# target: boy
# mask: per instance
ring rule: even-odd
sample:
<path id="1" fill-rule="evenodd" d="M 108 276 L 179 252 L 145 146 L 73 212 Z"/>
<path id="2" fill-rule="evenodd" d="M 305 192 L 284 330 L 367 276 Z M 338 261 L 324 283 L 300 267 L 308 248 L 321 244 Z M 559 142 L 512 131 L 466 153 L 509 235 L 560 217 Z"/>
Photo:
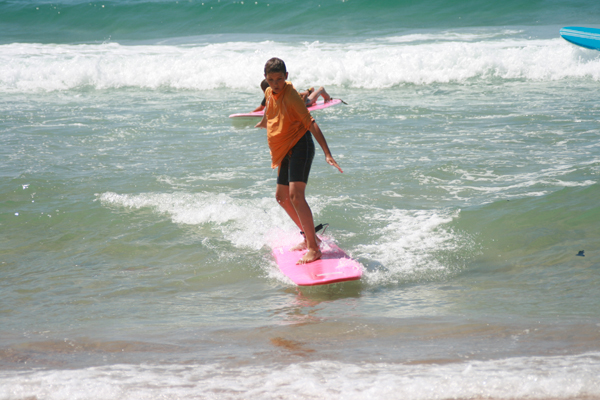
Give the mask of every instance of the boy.
<path id="1" fill-rule="evenodd" d="M 317 260 L 322 256 L 315 230 L 312 212 L 305 198 L 305 190 L 315 150 L 311 132 L 324 152 L 327 163 L 343 172 L 332 156 L 325 139 L 319 127 L 308 111 L 304 102 L 291 83 L 286 81 L 288 75 L 284 61 L 277 58 L 271 58 L 266 64 L 264 70 L 265 78 L 270 87 L 265 90 L 266 108 L 263 118 L 255 127 L 260 128 L 266 128 L 272 160 L 272 168 L 279 167 L 277 182 L 276 199 L 295 223 L 304 233 L 305 241 L 294 247 L 293 250 L 307 249 L 306 254 L 299 260 L 297 264 L 306 264 Z"/>

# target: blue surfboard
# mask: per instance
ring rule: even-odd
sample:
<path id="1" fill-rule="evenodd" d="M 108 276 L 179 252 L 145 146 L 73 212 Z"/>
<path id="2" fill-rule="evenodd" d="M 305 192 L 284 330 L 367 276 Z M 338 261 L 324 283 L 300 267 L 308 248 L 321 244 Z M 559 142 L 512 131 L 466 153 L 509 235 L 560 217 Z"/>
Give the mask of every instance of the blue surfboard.
<path id="1" fill-rule="evenodd" d="M 576 45 L 589 49 L 600 50 L 600 29 L 581 27 L 565 27 L 560 30 L 560 35 L 566 40 Z"/>

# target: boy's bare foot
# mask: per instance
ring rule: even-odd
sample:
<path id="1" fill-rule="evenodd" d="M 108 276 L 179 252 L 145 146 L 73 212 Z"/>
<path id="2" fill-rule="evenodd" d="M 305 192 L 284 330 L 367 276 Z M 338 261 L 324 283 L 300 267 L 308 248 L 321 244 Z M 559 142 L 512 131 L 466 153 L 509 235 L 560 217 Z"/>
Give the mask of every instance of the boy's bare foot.
<path id="1" fill-rule="evenodd" d="M 309 249 L 304 255 L 297 263 L 297 265 L 307 264 L 316 261 L 321 258 L 322 254 L 320 250 L 319 249 L 315 250 L 311 250 Z"/>
<path id="2" fill-rule="evenodd" d="M 306 241 L 304 241 L 290 248 L 290 251 L 296 251 L 305 250 L 307 247 Z"/>
<path id="3" fill-rule="evenodd" d="M 298 251 L 307 249 L 307 243 L 305 239 L 304 241 L 290 248 L 290 251 Z M 321 241 L 318 236 L 315 236 L 316 242 L 319 247 L 321 243 Z"/>

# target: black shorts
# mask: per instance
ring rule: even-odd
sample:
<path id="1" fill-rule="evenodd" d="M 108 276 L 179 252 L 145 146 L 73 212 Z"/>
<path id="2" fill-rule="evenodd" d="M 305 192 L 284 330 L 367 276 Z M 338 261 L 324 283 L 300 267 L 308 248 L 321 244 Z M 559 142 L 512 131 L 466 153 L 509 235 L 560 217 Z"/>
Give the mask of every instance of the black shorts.
<path id="1" fill-rule="evenodd" d="M 277 180 L 277 184 L 288 186 L 290 182 L 302 182 L 307 183 L 310 170 L 315 152 L 315 146 L 313 141 L 311 132 L 307 131 L 305 135 L 299 140 L 288 155 L 284 158 L 279 168 L 279 174 Z"/>

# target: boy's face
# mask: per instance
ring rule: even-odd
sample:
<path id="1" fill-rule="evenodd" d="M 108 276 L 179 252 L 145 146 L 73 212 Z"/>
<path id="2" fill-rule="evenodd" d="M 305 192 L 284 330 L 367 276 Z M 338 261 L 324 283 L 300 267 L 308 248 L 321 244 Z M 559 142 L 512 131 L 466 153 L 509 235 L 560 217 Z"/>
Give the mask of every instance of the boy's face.
<path id="1" fill-rule="evenodd" d="M 285 85 L 286 80 L 288 76 L 288 73 L 272 72 L 265 75 L 266 80 L 272 90 L 274 94 L 279 94 L 283 89 Z"/>

